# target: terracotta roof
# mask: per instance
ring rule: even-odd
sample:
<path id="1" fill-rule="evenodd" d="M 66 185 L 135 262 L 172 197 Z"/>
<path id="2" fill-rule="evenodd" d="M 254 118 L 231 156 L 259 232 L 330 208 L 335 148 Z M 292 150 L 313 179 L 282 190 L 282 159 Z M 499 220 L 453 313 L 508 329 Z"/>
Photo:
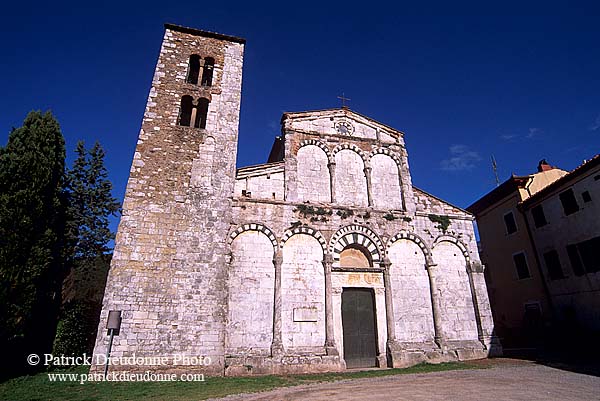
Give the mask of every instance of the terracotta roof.
<path id="1" fill-rule="evenodd" d="M 500 185 L 466 208 L 467 211 L 477 216 L 477 215 L 502 199 L 519 190 L 519 188 L 523 188 L 526 183 L 531 177 L 530 175 L 524 176 L 516 176 L 514 175 Z"/>
<path id="2" fill-rule="evenodd" d="M 531 204 L 536 202 L 550 194 L 551 192 L 568 183 L 569 181 L 574 180 L 600 164 L 600 155 L 599 153 L 570 172 L 540 190 L 524 201 L 519 204 L 525 208 L 529 207 Z"/>

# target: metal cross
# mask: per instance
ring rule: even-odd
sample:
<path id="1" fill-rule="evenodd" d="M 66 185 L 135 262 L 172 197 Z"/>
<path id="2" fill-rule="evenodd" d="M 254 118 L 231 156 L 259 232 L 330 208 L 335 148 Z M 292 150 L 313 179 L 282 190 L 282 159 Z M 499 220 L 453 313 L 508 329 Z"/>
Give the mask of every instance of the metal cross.
<path id="1" fill-rule="evenodd" d="M 345 108 L 346 106 L 346 101 L 350 101 L 351 100 L 350 98 L 346 98 L 344 93 L 342 93 L 342 96 L 340 96 L 336 97 L 342 101 L 342 107 Z"/>

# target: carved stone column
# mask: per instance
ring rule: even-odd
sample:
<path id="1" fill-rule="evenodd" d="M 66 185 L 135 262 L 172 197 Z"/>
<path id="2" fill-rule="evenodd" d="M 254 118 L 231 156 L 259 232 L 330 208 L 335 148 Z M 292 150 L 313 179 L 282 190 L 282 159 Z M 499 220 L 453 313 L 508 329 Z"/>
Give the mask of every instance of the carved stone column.
<path id="1" fill-rule="evenodd" d="M 330 176 L 330 190 L 331 202 L 334 203 L 336 202 L 335 185 L 336 184 L 335 179 L 335 172 L 336 162 L 332 161 L 328 163 L 329 174 Z"/>
<path id="2" fill-rule="evenodd" d="M 487 350 L 489 355 L 498 356 L 502 354 L 502 347 L 497 337 L 493 331 L 494 325 L 488 298 L 484 275 L 484 266 L 478 261 L 473 261 L 467 264 L 467 270 L 476 319 L 479 340 Z"/>
<path id="3" fill-rule="evenodd" d="M 393 289 L 391 283 L 390 271 L 391 267 L 391 261 L 385 256 L 380 264 L 383 269 L 383 273 L 385 292 L 386 325 L 387 327 L 387 342 L 386 346 L 387 350 L 388 363 L 391 363 L 391 367 L 395 368 L 403 366 L 403 355 L 402 348 L 396 339 L 393 302 Z"/>
<path id="4" fill-rule="evenodd" d="M 369 164 L 365 164 L 364 172 L 366 179 L 367 184 L 367 188 L 368 206 L 373 206 L 372 193 L 371 173 L 372 169 Z"/>
<path id="5" fill-rule="evenodd" d="M 388 344 L 396 341 L 395 332 L 395 327 L 393 305 L 393 295 L 391 283 L 390 273 L 391 263 L 388 257 L 384 257 L 383 261 L 380 264 L 383 269 L 383 273 L 385 292 L 385 304 L 386 314 L 387 334 L 387 338 Z"/>
<path id="6" fill-rule="evenodd" d="M 279 248 L 275 254 L 273 260 L 275 271 L 274 296 L 273 325 L 273 338 L 271 348 L 271 355 L 274 357 L 281 357 L 284 353 L 282 338 L 282 314 L 281 310 L 282 304 L 281 290 L 282 282 L 282 268 L 283 256 L 282 252 Z"/>
<path id="7" fill-rule="evenodd" d="M 437 268 L 437 264 L 433 263 L 431 258 L 427 258 L 425 269 L 427 270 L 430 286 L 433 318 L 434 322 L 434 340 L 443 352 L 446 348 L 446 341 L 442 326 L 442 304 L 441 295 L 438 288 L 436 278 Z"/>
<path id="8" fill-rule="evenodd" d="M 326 325 L 325 347 L 327 355 L 339 355 L 338 351 L 335 344 L 333 316 L 332 280 L 331 276 L 332 272 L 333 256 L 326 252 L 324 255 L 323 263 L 325 275 L 325 327 Z"/>

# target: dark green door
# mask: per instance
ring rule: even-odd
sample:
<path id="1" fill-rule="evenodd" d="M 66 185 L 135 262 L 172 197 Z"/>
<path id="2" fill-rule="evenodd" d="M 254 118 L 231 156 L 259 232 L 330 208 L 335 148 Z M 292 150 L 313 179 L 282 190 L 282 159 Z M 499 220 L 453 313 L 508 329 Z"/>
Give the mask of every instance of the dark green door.
<path id="1" fill-rule="evenodd" d="M 342 317 L 344 348 L 344 358 L 346 362 L 347 368 L 368 367 L 376 366 L 377 345 L 376 344 L 376 332 L 374 308 L 374 298 L 373 291 L 369 289 L 343 289 L 342 296 Z"/>

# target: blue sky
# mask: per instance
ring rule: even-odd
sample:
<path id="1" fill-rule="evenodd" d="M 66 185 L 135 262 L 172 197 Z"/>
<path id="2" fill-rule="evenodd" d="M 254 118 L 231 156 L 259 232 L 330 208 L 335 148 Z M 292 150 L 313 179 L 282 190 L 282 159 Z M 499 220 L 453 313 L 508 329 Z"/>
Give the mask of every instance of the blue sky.
<path id="1" fill-rule="evenodd" d="M 337 96 L 346 93 L 350 108 L 404 132 L 414 185 L 465 208 L 495 186 L 490 157 L 494 154 L 502 182 L 512 174 L 532 173 L 542 157 L 561 168 L 571 169 L 600 151 L 600 7 L 588 4 L 554 7 L 549 2 L 496 6 L 478 6 L 428 2 L 420 9 L 403 2 L 387 3 L 263 2 L 145 2 L 107 3 L 92 6 L 81 2 L 3 4 L 0 76 L 0 144 L 5 144 L 11 127 L 18 127 L 30 109 L 52 110 L 61 124 L 71 160 L 77 139 L 83 139 L 90 145 L 98 139 L 106 150 L 108 168 L 117 198 L 122 199 L 165 24 L 168 22 L 247 38 L 243 83 L 238 166 L 265 162 L 274 137 L 278 135 L 281 113 L 341 106 Z"/>

